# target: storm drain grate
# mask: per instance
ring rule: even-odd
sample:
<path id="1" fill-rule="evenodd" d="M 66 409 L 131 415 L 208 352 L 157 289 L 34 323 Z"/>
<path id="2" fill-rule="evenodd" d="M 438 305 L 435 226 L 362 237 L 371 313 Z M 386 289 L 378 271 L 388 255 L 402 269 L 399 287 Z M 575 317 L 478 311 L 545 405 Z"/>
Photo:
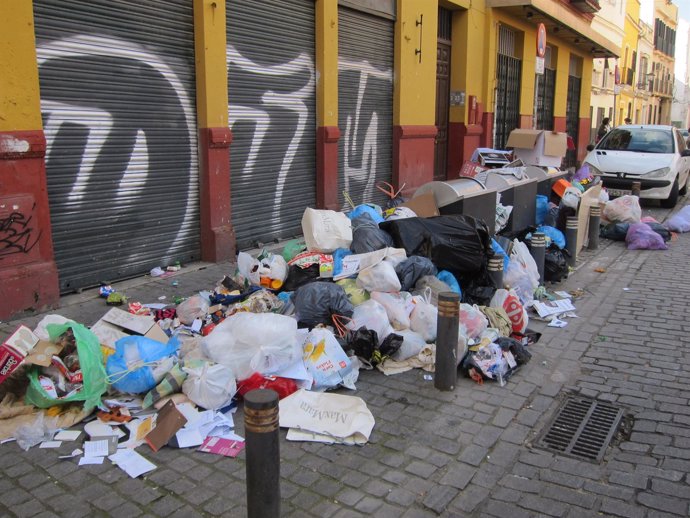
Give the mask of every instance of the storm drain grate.
<path id="1" fill-rule="evenodd" d="M 587 460 L 600 462 L 620 423 L 623 415 L 623 410 L 608 403 L 581 397 L 570 397 L 565 402 L 551 423 L 544 431 L 537 442 L 538 446 L 545 449 Z"/>

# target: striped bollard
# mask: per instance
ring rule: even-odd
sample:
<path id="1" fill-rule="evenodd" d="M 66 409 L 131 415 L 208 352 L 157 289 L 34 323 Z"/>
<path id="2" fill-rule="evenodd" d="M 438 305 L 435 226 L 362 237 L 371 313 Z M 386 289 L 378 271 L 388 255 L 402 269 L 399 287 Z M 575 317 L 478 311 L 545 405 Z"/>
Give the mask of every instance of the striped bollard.
<path id="1" fill-rule="evenodd" d="M 577 251 L 578 225 L 578 220 L 576 216 L 567 217 L 566 226 L 566 248 L 568 252 L 567 262 L 570 267 L 576 267 Z"/>
<path id="2" fill-rule="evenodd" d="M 600 222 L 601 210 L 599 206 L 591 206 L 590 209 L 589 219 L 588 242 L 588 249 L 592 250 L 596 250 L 599 244 Z"/>
<path id="3" fill-rule="evenodd" d="M 544 284 L 545 249 L 546 243 L 546 237 L 544 233 L 540 232 L 536 232 L 532 234 L 530 250 L 532 256 L 536 263 L 539 275 L 539 280 L 540 286 Z"/>
<path id="4" fill-rule="evenodd" d="M 459 309 L 460 295 L 454 292 L 443 292 L 438 295 L 437 335 L 434 380 L 434 385 L 436 389 L 444 391 L 454 390 L 457 380 L 457 374 L 458 360 L 457 356 L 459 325 Z"/>
<path id="5" fill-rule="evenodd" d="M 488 260 L 488 266 L 487 268 L 489 276 L 492 280 L 497 290 L 503 288 L 503 274 L 504 258 L 500 255 L 495 255 Z"/>

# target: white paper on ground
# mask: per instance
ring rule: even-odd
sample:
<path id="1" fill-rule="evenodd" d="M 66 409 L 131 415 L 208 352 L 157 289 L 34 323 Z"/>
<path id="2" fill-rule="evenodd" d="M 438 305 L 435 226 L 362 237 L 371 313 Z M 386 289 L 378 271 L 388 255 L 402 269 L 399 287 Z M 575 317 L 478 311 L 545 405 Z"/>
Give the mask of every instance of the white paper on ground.
<path id="1" fill-rule="evenodd" d="M 200 419 L 203 413 L 198 411 L 195 406 L 191 403 L 186 402 L 175 405 L 177 408 L 187 420 L 185 428 L 194 428 L 196 421 Z"/>
<path id="2" fill-rule="evenodd" d="M 91 457 L 86 457 L 86 456 L 79 459 L 78 465 L 95 465 L 102 464 L 104 460 L 105 456 Z"/>
<path id="3" fill-rule="evenodd" d="M 144 457 L 132 449 L 121 449 L 116 453 L 108 457 L 111 461 L 127 473 L 130 477 L 135 478 L 143 474 L 156 469 L 157 466 L 150 462 Z"/>
<path id="4" fill-rule="evenodd" d="M 549 323 L 547 326 L 549 327 L 562 328 L 567 326 L 567 322 L 554 317 Z"/>
<path id="5" fill-rule="evenodd" d="M 63 430 L 54 435 L 54 440 L 59 441 L 74 441 L 78 439 L 82 432 L 78 430 Z"/>
<path id="6" fill-rule="evenodd" d="M 103 457 L 108 455 L 108 440 L 98 440 L 94 441 L 84 441 L 84 457 Z"/>
<path id="7" fill-rule="evenodd" d="M 563 299 L 570 299 L 571 297 L 571 296 L 568 292 L 564 291 L 554 291 L 554 294 L 562 298 Z"/>
<path id="8" fill-rule="evenodd" d="M 176 437 L 179 448 L 186 448 L 201 445 L 206 437 L 202 436 L 199 429 L 187 429 L 183 428 L 176 433 Z"/>
<path id="9" fill-rule="evenodd" d="M 545 302 L 534 301 L 533 306 L 532 306 L 537 312 L 540 317 L 543 318 L 548 316 L 576 310 L 572 303 L 569 299 L 564 299 L 562 300 L 557 300 Z"/>
<path id="10" fill-rule="evenodd" d="M 83 452 L 81 449 L 76 449 L 72 451 L 71 454 L 59 456 L 58 458 L 63 459 L 67 459 L 75 457 L 80 455 L 84 453 Z"/>
<path id="11" fill-rule="evenodd" d="M 40 444 L 39 448 L 58 448 L 61 446 L 62 442 L 58 440 L 54 440 L 50 441 L 45 441 Z"/>

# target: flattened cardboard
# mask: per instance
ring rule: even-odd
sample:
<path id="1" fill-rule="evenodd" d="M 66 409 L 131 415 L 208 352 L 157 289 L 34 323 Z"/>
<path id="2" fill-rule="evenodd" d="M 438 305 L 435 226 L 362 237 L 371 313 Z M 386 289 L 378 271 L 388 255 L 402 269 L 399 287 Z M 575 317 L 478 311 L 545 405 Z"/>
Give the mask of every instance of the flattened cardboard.
<path id="1" fill-rule="evenodd" d="M 410 208 L 419 217 L 423 217 L 423 218 L 436 216 L 440 215 L 433 192 L 429 192 L 415 197 L 404 203 L 400 206 Z"/>
<path id="2" fill-rule="evenodd" d="M 156 322 L 152 316 L 148 316 L 134 315 L 117 308 L 111 308 L 104 316 L 91 327 L 91 331 L 99 338 L 100 343 L 112 349 L 115 349 L 115 343 L 122 338 L 133 334 L 147 336 L 145 337 L 164 343 L 168 343 L 169 337 Z"/>
<path id="3" fill-rule="evenodd" d="M 119 309 L 117 308 L 111 308 L 102 318 L 102 320 L 139 335 L 145 335 L 155 323 L 154 317 L 150 316 L 135 315 Z"/>
<path id="4" fill-rule="evenodd" d="M 158 413 L 156 420 L 156 427 L 146 435 L 145 440 L 155 453 L 163 446 L 188 422 L 184 416 L 177 408 L 174 402 L 170 399 L 161 409 Z"/>
<path id="5" fill-rule="evenodd" d="M 27 364 L 40 365 L 38 366 L 49 367 L 51 363 L 52 356 L 59 354 L 63 348 L 62 346 L 54 343 L 42 340 L 39 341 L 29 354 L 24 361 Z"/>
<path id="6" fill-rule="evenodd" d="M 479 173 L 487 169 L 488 168 L 476 162 L 469 161 L 465 161 L 462 166 L 460 172 L 459 176 L 465 177 L 469 177 L 473 178 Z"/>

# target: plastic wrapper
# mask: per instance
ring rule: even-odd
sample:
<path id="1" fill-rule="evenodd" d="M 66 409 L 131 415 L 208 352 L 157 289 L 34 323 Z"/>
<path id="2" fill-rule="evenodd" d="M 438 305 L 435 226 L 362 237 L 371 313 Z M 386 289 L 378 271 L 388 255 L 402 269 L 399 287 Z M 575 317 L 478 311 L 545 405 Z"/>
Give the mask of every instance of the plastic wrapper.
<path id="1" fill-rule="evenodd" d="M 396 331 L 410 328 L 410 313 L 413 309 L 414 305 L 409 294 L 404 292 L 399 293 L 371 292 L 371 299 L 375 300 L 381 304 L 386 310 L 389 322 Z"/>
<path id="2" fill-rule="evenodd" d="M 270 373 L 291 365 L 300 355 L 300 344 L 297 338 L 297 321 L 291 317 L 270 313 L 257 314 L 240 312 L 227 318 L 222 322 L 206 337 L 202 339 L 201 348 L 206 358 L 231 368 L 236 379 L 245 379 L 255 372 Z"/>
<path id="3" fill-rule="evenodd" d="M 370 214 L 365 213 L 352 220 L 352 231 L 353 237 L 350 249 L 356 254 L 371 252 L 392 246 L 393 242 L 392 237 L 378 227 L 378 223 L 373 220 Z"/>
<path id="4" fill-rule="evenodd" d="M 479 337 L 488 327 L 488 321 L 484 315 L 478 307 L 469 304 L 461 303 L 459 307 L 459 323 L 465 328 L 468 338 L 475 339 Z"/>
<path id="5" fill-rule="evenodd" d="M 384 221 L 381 207 L 377 205 L 367 204 L 362 204 L 357 206 L 351 211 L 347 215 L 350 220 L 354 220 L 358 218 L 365 214 L 369 216 L 372 221 L 377 225 Z"/>
<path id="6" fill-rule="evenodd" d="M 336 387 L 344 382 L 345 378 L 349 375 L 353 368 L 351 360 L 345 353 L 332 332 L 328 329 L 319 327 L 312 330 L 308 334 L 302 347 L 304 364 L 308 371 L 314 377 L 313 390 L 323 390 Z"/>
<path id="7" fill-rule="evenodd" d="M 304 285 L 294 292 L 291 299 L 294 304 L 298 321 L 301 326 L 312 327 L 321 324 L 333 324 L 332 315 L 351 317 L 354 309 L 342 287 L 336 284 L 328 282 L 319 282 Z"/>
<path id="8" fill-rule="evenodd" d="M 641 219 L 641 209 L 638 196 L 626 195 L 607 202 L 605 206 L 602 214 L 605 220 L 615 223 L 638 223 Z"/>
<path id="9" fill-rule="evenodd" d="M 285 261 L 289 263 L 295 256 L 305 251 L 306 249 L 306 243 L 301 239 L 294 239 L 287 242 L 283 248 L 282 255 Z"/>
<path id="10" fill-rule="evenodd" d="M 675 214 L 670 217 L 665 223 L 666 228 L 673 232 L 677 232 L 681 233 L 690 232 L 690 205 L 686 205 Z"/>
<path id="11" fill-rule="evenodd" d="M 362 288 L 370 292 L 376 291 L 385 292 L 395 292 L 400 291 L 401 287 L 400 281 L 396 273 L 394 265 L 386 259 L 376 264 L 360 271 L 357 277 L 357 285 Z"/>
<path id="12" fill-rule="evenodd" d="M 419 256 L 410 256 L 395 267 L 395 271 L 400 281 L 402 291 L 409 291 L 413 290 L 418 280 L 423 276 L 437 274 L 437 269 L 432 262 L 428 258 Z"/>
<path id="13" fill-rule="evenodd" d="M 57 417 L 47 418 L 44 413 L 40 411 L 33 423 L 21 425 L 16 430 L 14 434 L 17 444 L 22 450 L 27 451 L 32 447 L 37 445 L 45 441 L 50 441 L 58 430 L 57 421 Z"/>
<path id="14" fill-rule="evenodd" d="M 278 395 L 280 400 L 297 391 L 297 386 L 294 380 L 287 378 L 272 376 L 265 376 L 255 372 L 253 375 L 248 378 L 237 383 L 238 389 L 237 394 L 242 397 L 252 390 L 259 389 L 265 389 L 274 390 Z"/>
<path id="15" fill-rule="evenodd" d="M 351 322 L 347 323 L 347 328 L 354 331 L 364 327 L 371 330 L 376 331 L 379 344 L 394 330 L 389 322 L 385 308 L 379 303 L 371 299 L 355 307 Z"/>
<path id="16" fill-rule="evenodd" d="M 209 301 L 204 297 L 197 294 L 186 299 L 177 306 L 176 311 L 177 316 L 182 324 L 187 325 L 191 325 L 196 318 L 201 318 L 205 317 L 210 306 Z"/>
<path id="17" fill-rule="evenodd" d="M 182 392 L 194 403 L 203 409 L 214 410 L 228 406 L 237 391 L 236 379 L 231 368 L 217 363 L 200 360 L 192 360 L 181 367 L 187 376 L 182 385 Z"/>
<path id="18" fill-rule="evenodd" d="M 431 294 L 429 289 L 423 297 L 418 296 L 413 298 L 414 306 L 410 316 L 410 329 L 415 332 L 421 335 L 426 342 L 432 342 L 436 341 L 438 313 L 437 307 L 431 303 Z"/>
<path id="19" fill-rule="evenodd" d="M 398 350 L 390 356 L 396 361 L 403 361 L 418 355 L 427 344 L 422 335 L 410 329 L 399 331 L 395 333 L 403 338 L 402 344 Z"/>
<path id="20" fill-rule="evenodd" d="M 523 305 L 528 305 L 534 298 L 534 292 L 539 285 L 539 274 L 537 266 L 526 245 L 515 238 L 508 269 L 504 274 L 504 286 L 515 289 Z"/>
<path id="21" fill-rule="evenodd" d="M 632 223 L 629 228 L 625 239 L 627 248 L 630 250 L 665 250 L 668 248 L 663 238 L 645 223 Z"/>
<path id="22" fill-rule="evenodd" d="M 429 258 L 438 269 L 448 270 L 458 277 L 475 274 L 484 268 L 491 252 L 490 235 L 485 223 L 469 216 L 459 215 L 448 215 L 428 218 L 412 218 L 384 222 L 379 226 L 390 233 L 397 247 L 405 249 L 408 256 L 417 255 Z"/>

